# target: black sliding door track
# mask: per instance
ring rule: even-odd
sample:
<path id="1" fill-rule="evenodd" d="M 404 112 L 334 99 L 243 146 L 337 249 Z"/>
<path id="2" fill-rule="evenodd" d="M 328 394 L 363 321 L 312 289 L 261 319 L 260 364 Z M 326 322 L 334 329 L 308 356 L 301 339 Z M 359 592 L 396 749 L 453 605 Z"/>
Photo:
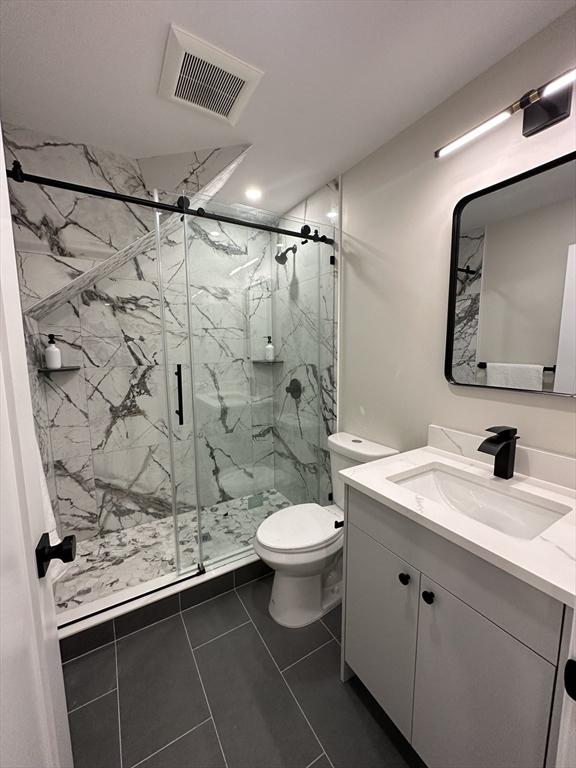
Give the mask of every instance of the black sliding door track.
<path id="1" fill-rule="evenodd" d="M 7 170 L 7 177 L 18 183 L 27 182 L 33 183 L 43 186 L 56 188 L 123 202 L 154 209 L 154 210 L 193 216 L 201 218 L 235 225 L 304 239 L 306 241 L 319 242 L 334 246 L 334 239 L 319 234 L 317 230 L 312 231 L 308 225 L 304 225 L 299 232 L 221 215 L 208 213 L 201 207 L 195 209 L 187 208 L 188 200 L 184 197 L 179 198 L 180 205 L 172 205 L 151 200 L 72 183 L 65 181 L 28 174 L 23 172 L 21 165 L 18 161 L 14 161 L 12 169 Z"/>

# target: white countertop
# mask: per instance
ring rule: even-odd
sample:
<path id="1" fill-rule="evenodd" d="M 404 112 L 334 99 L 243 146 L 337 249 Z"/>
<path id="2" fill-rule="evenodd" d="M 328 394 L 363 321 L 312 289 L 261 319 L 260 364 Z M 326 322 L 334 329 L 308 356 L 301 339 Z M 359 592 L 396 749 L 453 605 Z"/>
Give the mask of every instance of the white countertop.
<path id="1" fill-rule="evenodd" d="M 448 540 L 566 604 L 573 606 L 576 598 L 576 493 L 568 488 L 518 474 L 509 480 L 494 479 L 491 465 L 428 446 L 340 471 L 345 483 Z M 389 478 L 436 461 L 494 483 L 494 489 L 499 491 L 498 484 L 506 484 L 516 489 L 570 507 L 569 511 L 533 539 L 523 539 L 506 534 L 456 511 L 445 505 L 428 499 L 393 482 Z"/>

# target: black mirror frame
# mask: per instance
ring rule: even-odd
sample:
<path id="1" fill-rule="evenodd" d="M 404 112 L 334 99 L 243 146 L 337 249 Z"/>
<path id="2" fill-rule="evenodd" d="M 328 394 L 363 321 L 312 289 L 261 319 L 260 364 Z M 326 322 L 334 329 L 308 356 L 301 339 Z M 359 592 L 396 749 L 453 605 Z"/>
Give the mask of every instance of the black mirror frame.
<path id="1" fill-rule="evenodd" d="M 447 323 L 444 374 L 446 379 L 450 384 L 467 387 L 516 392 L 524 392 L 540 395 L 554 395 L 562 397 L 576 397 L 576 394 L 553 392 L 547 392 L 517 388 L 488 386 L 484 384 L 472 384 L 456 381 L 453 376 L 452 371 L 457 288 L 457 272 L 459 252 L 460 222 L 463 210 L 471 201 L 567 163 L 576 160 L 576 151 L 574 151 L 491 186 L 477 191 L 460 199 L 454 209 L 452 223 L 452 233 Z"/>

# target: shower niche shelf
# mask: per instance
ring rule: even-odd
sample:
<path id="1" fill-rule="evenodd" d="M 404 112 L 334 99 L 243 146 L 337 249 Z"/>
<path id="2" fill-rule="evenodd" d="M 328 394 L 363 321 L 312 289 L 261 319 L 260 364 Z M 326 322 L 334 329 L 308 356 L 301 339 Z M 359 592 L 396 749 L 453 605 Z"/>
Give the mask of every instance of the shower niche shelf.
<path id="1" fill-rule="evenodd" d="M 271 360 L 259 359 L 254 359 L 253 358 L 252 363 L 257 364 L 265 364 L 270 365 L 279 363 L 283 363 L 285 361 L 278 359 Z"/>
<path id="2" fill-rule="evenodd" d="M 80 366 L 63 366 L 59 368 L 51 368 L 41 367 L 37 369 L 39 373 L 44 374 L 49 376 L 54 373 L 69 372 L 76 371 L 80 370 Z"/>

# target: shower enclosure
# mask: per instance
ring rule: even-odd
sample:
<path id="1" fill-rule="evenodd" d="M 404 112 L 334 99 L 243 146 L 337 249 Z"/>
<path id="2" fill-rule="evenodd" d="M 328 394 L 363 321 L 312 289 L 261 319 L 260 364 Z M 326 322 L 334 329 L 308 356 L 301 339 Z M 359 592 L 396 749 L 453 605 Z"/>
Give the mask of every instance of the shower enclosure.
<path id="1" fill-rule="evenodd" d="M 83 499 L 59 491 L 56 495 L 60 535 L 77 534 L 77 558 L 53 585 L 63 624 L 177 580 L 243 560 L 252 554 L 252 540 L 261 521 L 279 508 L 308 501 L 329 504 L 331 487 L 326 438 L 335 427 L 335 246 L 258 228 L 262 213 L 252 226 L 144 209 L 138 212 L 147 232 L 124 249 L 131 257 L 118 267 L 35 319 L 38 325 L 30 375 L 36 374 L 43 335 L 49 331 L 59 335 L 65 365 L 78 363 L 77 369 L 32 379 L 37 391 L 43 387 L 48 412 L 71 400 L 81 402 L 77 422 L 65 433 L 50 421 L 49 442 L 79 441 L 80 429 L 86 427 L 83 446 L 69 444 L 66 458 L 49 458 L 57 487 L 76 482 L 84 491 Z M 305 221 L 267 217 L 264 221 L 273 228 L 299 231 Z M 206 211 L 225 217 L 238 216 L 238 210 L 206 203 Z M 264 360 L 266 337 L 273 336 L 275 361 Z M 334 228 L 311 224 L 332 238 Z M 110 217 L 121 202 L 107 202 Z"/>

